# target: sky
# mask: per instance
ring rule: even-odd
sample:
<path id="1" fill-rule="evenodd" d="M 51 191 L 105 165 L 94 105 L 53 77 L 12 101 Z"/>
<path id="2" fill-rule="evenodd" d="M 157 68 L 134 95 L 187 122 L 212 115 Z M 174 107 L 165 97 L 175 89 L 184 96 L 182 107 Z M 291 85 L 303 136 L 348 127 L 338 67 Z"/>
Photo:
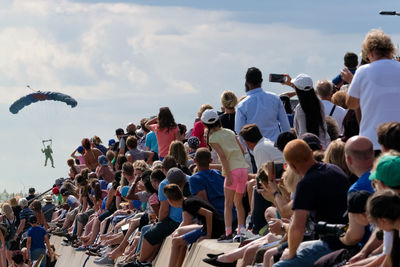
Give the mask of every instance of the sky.
<path id="1" fill-rule="evenodd" d="M 268 73 L 288 73 L 293 77 L 300 73 L 307 73 L 316 81 L 320 79 L 332 79 L 343 67 L 343 55 L 348 51 L 360 53 L 362 40 L 370 29 L 379 28 L 391 36 L 395 45 L 400 44 L 399 17 L 378 15 L 381 10 L 400 10 L 399 1 L 322 1 L 208 0 L 155 0 L 125 1 L 61 0 L 57 1 L 39 0 L 0 0 L 0 139 L 2 150 L 0 157 L 0 191 L 18 192 L 34 186 L 39 192 L 49 189 L 56 178 L 68 176 L 66 161 L 83 138 L 97 135 L 106 143 L 114 137 L 115 128 L 124 127 L 130 122 L 138 123 L 141 118 L 156 115 L 160 107 L 169 105 L 177 122 L 185 123 L 190 128 L 201 104 L 208 103 L 215 108 L 220 108 L 220 95 L 225 90 L 231 90 L 239 97 L 244 95 L 244 76 L 248 67 L 257 66 L 265 77 L 263 87 L 278 94 L 291 89 L 278 84 L 267 83 Z M 27 85 L 34 90 L 62 92 L 75 98 L 79 105 L 73 109 L 61 102 L 40 102 L 28 106 L 15 115 L 9 112 L 9 106 L 19 98 L 32 92 Z M 41 152 L 42 140 L 53 139 L 55 168 L 44 167 L 44 156 Z"/>

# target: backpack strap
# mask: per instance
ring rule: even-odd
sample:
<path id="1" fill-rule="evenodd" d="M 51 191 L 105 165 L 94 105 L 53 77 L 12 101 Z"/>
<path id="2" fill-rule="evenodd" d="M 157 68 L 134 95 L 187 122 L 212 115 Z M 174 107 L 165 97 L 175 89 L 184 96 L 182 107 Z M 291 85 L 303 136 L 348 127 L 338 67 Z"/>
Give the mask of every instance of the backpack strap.
<path id="1" fill-rule="evenodd" d="M 331 110 L 329 114 L 329 116 L 332 116 L 335 110 L 336 106 L 337 105 L 334 105 Z"/>

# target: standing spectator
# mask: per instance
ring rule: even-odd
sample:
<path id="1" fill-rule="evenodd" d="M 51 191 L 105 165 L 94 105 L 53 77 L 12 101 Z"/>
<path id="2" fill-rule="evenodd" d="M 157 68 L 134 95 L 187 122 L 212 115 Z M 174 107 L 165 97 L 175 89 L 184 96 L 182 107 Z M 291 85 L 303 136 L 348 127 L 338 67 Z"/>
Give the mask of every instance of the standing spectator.
<path id="1" fill-rule="evenodd" d="M 200 142 L 200 146 L 198 147 L 206 147 L 207 145 L 205 141 L 204 132 L 204 126 L 201 120 L 199 120 L 195 122 L 191 135 L 191 136 L 195 136 L 199 138 Z M 211 105 L 207 104 L 202 104 L 197 114 L 199 119 L 200 119 L 203 113 L 205 111 L 209 109 L 213 109 L 213 107 Z"/>
<path id="2" fill-rule="evenodd" d="M 14 241 L 18 239 L 17 238 L 21 237 L 21 234 L 28 230 L 31 226 L 29 222 L 29 218 L 34 215 L 33 211 L 28 207 L 28 202 L 25 198 L 21 198 L 18 203 L 19 205 L 22 209 L 20 213 L 20 223 L 17 230 L 16 234 L 14 237 Z"/>
<path id="3" fill-rule="evenodd" d="M 294 88 L 299 100 L 299 104 L 295 107 L 294 126 L 297 136 L 300 136 L 307 132 L 315 134 L 321 141 L 324 150 L 329 144 L 330 138 L 327 132 L 327 127 L 325 119 L 325 114 L 324 107 L 321 102 L 317 97 L 313 88 L 313 80 L 306 74 L 300 74 L 292 80 L 289 75 L 286 75 L 286 82 L 283 83 Z"/>
<path id="4" fill-rule="evenodd" d="M 324 106 L 325 116 L 331 116 L 337 123 L 339 127 L 340 133 L 341 134 L 343 134 L 344 129 L 343 128 L 343 120 L 346 115 L 346 110 L 343 108 L 339 106 L 332 103 L 331 100 L 333 92 L 333 84 L 330 82 L 326 80 L 321 80 L 317 82 L 316 90 L 320 98 L 323 105 Z"/>
<path id="5" fill-rule="evenodd" d="M 146 122 L 145 126 L 148 130 L 152 130 L 156 133 L 157 141 L 159 148 L 159 157 L 161 161 L 164 157 L 168 155 L 169 147 L 172 141 L 179 140 L 180 135 L 179 130 L 176 123 L 172 113 L 168 107 L 161 107 L 158 116 Z"/>
<path id="6" fill-rule="evenodd" d="M 242 200 L 243 196 L 246 191 L 247 173 L 247 168 L 248 166 L 244 158 L 244 152 L 234 132 L 221 126 L 218 114 L 215 110 L 206 110 L 202 115 L 201 120 L 207 129 L 208 133 L 207 143 L 217 152 L 222 164 L 222 173 L 225 177 L 224 187 L 225 201 L 224 213 L 225 227 L 225 234 L 218 239 L 219 242 L 232 242 L 233 238 L 232 229 L 232 219 L 233 221 L 232 210 L 234 204 L 238 215 L 238 234 L 244 233 L 246 227 L 245 222 L 245 212 Z"/>
<path id="7" fill-rule="evenodd" d="M 29 203 L 30 201 L 31 203 L 32 199 L 36 197 L 35 194 L 35 188 L 29 188 L 29 194 L 26 198 L 26 201 L 27 199 Z"/>
<path id="8" fill-rule="evenodd" d="M 55 209 L 55 205 L 53 203 L 53 199 L 51 195 L 46 195 L 44 199 L 45 200 L 45 204 L 42 208 L 43 213 L 47 222 L 51 222 L 52 218 L 53 212 Z"/>
<path id="9" fill-rule="evenodd" d="M 92 148 L 92 145 L 89 139 L 88 138 L 84 138 L 82 141 L 82 145 L 85 150 L 84 159 L 85 157 L 85 163 L 88 168 L 92 171 L 95 171 L 96 167 L 99 165 L 98 161 L 98 157 L 104 154 L 97 148 Z"/>
<path id="10" fill-rule="evenodd" d="M 46 246 L 51 256 L 53 252 L 50 245 L 49 238 L 46 230 L 42 227 L 38 225 L 38 219 L 34 216 L 29 217 L 29 223 L 33 226 L 28 230 L 27 249 L 31 262 L 38 260 L 41 255 L 44 255 L 43 259 L 39 267 L 46 267 Z"/>
<path id="11" fill-rule="evenodd" d="M 6 239 L 4 240 L 5 242 L 0 244 L 5 245 L 5 256 L 1 256 L 5 258 L 7 258 L 8 263 L 11 263 L 11 250 L 15 249 L 16 242 L 12 241 L 16 233 L 17 228 L 16 223 L 17 219 L 9 203 L 4 203 L 2 206 L 2 213 L 0 217 L 0 223 L 3 223 L 3 227 L 4 225 L 8 231 L 8 235 Z M 3 265 L 3 266 L 7 266 L 4 263 L 3 261 Z M 0 255 L 1 253 L 1 249 L 0 249 Z M 0 231 L 1 235 L 2 231 Z M 1 264 L 1 259 L 0 262 Z"/>
<path id="12" fill-rule="evenodd" d="M 129 136 L 126 141 L 126 145 L 128 149 L 128 150 L 125 155 L 127 158 L 129 162 L 133 163 L 138 160 L 145 160 L 150 163 L 153 157 L 153 152 L 149 151 L 146 151 L 138 148 L 138 142 L 137 138 L 133 136 Z"/>
<path id="13" fill-rule="evenodd" d="M 70 156 L 78 162 L 75 162 L 79 165 L 85 165 L 84 153 L 84 149 L 83 146 L 78 146 L 71 154 Z M 76 155 L 76 153 L 77 152 L 80 154 Z"/>
<path id="14" fill-rule="evenodd" d="M 20 213 L 22 209 L 21 206 L 18 205 L 18 202 L 16 198 L 14 197 L 9 200 L 11 201 L 9 201 L 15 216 L 16 216 L 16 224 L 14 224 L 18 227 L 20 223 Z"/>
<path id="15" fill-rule="evenodd" d="M 238 102 L 238 100 L 235 94 L 231 91 L 224 91 L 221 96 L 221 102 L 224 112 L 224 113 L 220 115 L 220 118 L 221 124 L 223 128 L 227 128 L 233 131 L 235 131 L 235 115 L 236 113 L 235 108 Z"/>
<path id="16" fill-rule="evenodd" d="M 99 149 L 103 154 L 104 155 L 106 155 L 107 151 L 107 149 L 103 144 L 102 146 L 102 141 L 99 136 L 95 136 L 92 138 L 92 142 L 95 148 Z"/>
<path id="17" fill-rule="evenodd" d="M 343 123 L 342 121 L 343 127 L 342 139 L 345 143 L 351 137 L 359 134 L 359 124 L 357 119 L 356 112 L 353 110 L 347 108 L 346 101 L 347 93 L 344 91 L 337 91 L 337 92 L 333 94 L 331 99 L 332 103 L 343 108 L 343 109 L 347 110 L 345 117 L 343 119 Z"/>
<path id="18" fill-rule="evenodd" d="M 158 153 L 159 153 L 158 149 L 158 145 L 156 135 L 154 131 L 149 131 L 151 132 L 147 133 L 145 143 L 147 150 L 152 152 L 154 153 L 153 160 L 154 161 L 158 160 Z M 148 131 L 147 127 L 143 127 L 146 128 Z"/>
<path id="19" fill-rule="evenodd" d="M 110 183 L 114 181 L 114 173 L 112 169 L 109 165 L 109 163 L 106 157 L 107 156 L 102 155 L 98 157 L 99 166 L 96 167 L 96 171 L 95 172 L 98 179 L 102 179 L 108 183 Z"/>
<path id="20" fill-rule="evenodd" d="M 378 141 L 376 130 L 377 126 L 384 122 L 399 121 L 400 105 L 400 95 L 398 90 L 400 82 L 400 62 L 393 60 L 393 56 L 395 48 L 389 36 L 385 34 L 382 30 L 371 30 L 366 36 L 362 46 L 363 53 L 367 55 L 371 63 L 359 67 L 353 79 L 348 92 L 348 97 L 346 103 L 349 108 L 355 110 L 361 108 L 362 117 L 360 123 L 360 135 L 368 137 L 372 141 L 374 150 L 379 152 L 380 148 Z"/>
<path id="21" fill-rule="evenodd" d="M 344 56 L 344 63 L 345 69 L 332 80 L 332 82 L 339 90 L 342 86 L 343 85 L 348 84 L 347 82 L 342 79 L 342 74 L 344 71 L 349 72 L 353 75 L 354 75 L 357 69 L 358 63 L 358 58 L 357 54 L 351 52 L 347 52 Z"/>
<path id="22" fill-rule="evenodd" d="M 235 132 L 239 133 L 244 125 L 252 123 L 256 123 L 260 130 L 263 136 L 275 142 L 280 132 L 285 132 L 290 131 L 290 125 L 284 108 L 279 96 L 272 93 L 264 91 L 261 87 L 263 80 L 261 71 L 254 67 L 247 69 L 246 78 L 246 97 L 237 106 L 237 110 L 235 120 Z"/>

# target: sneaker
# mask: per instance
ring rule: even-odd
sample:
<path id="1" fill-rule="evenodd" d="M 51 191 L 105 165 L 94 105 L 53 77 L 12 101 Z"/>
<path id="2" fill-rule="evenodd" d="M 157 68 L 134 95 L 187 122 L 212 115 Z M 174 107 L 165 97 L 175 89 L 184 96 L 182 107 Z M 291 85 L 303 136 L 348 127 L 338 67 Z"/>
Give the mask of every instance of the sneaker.
<path id="1" fill-rule="evenodd" d="M 219 238 L 218 238 L 217 242 L 222 243 L 229 243 L 233 242 L 233 234 L 231 234 L 227 236 L 225 234 L 223 235 Z"/>
<path id="2" fill-rule="evenodd" d="M 114 265 L 114 260 L 111 259 L 107 256 L 100 258 L 96 258 L 94 261 L 95 264 L 104 265 Z"/>
<path id="3" fill-rule="evenodd" d="M 67 241 L 65 241 L 65 240 L 61 242 L 61 245 L 64 246 L 70 246 L 71 244 L 71 242 Z"/>

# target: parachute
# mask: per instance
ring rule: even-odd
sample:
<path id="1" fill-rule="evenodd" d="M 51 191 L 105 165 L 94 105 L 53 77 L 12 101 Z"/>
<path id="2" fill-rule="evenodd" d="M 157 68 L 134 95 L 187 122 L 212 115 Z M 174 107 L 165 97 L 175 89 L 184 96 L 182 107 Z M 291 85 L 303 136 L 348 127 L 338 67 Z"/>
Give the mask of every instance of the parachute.
<path id="1" fill-rule="evenodd" d="M 11 113 L 16 114 L 22 109 L 26 106 L 39 101 L 48 101 L 46 100 L 60 101 L 65 103 L 73 108 L 77 106 L 77 101 L 73 98 L 65 94 L 60 93 L 56 92 L 48 92 L 50 91 L 45 92 L 37 91 L 37 92 L 29 94 L 20 98 L 11 105 L 9 109 Z"/>

